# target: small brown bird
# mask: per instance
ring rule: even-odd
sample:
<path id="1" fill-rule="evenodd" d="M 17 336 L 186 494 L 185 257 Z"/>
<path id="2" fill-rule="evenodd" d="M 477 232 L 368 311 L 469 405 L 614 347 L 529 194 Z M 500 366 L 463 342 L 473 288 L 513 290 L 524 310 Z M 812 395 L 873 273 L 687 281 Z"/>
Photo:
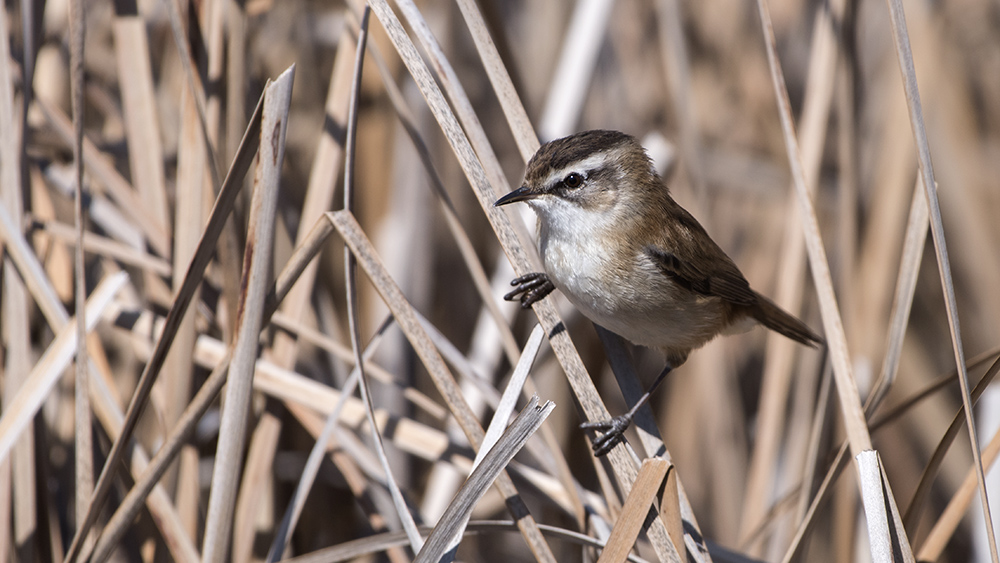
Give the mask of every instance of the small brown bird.
<path id="1" fill-rule="evenodd" d="M 758 323 L 802 344 L 822 343 L 822 339 L 801 322 L 752 289 L 736 265 L 711 238 L 694 217 L 673 200 L 641 144 L 633 137 L 617 131 L 593 130 L 544 143 L 527 163 L 523 186 L 494 202 L 498 206 L 524 200 L 537 214 L 537 245 L 546 271 L 528 274 L 511 281 L 515 289 L 504 297 L 508 300 L 519 299 L 525 309 L 558 288 L 587 318 L 636 344 L 664 351 L 668 363 L 653 384 L 630 411 L 609 421 L 584 423 L 581 427 L 605 432 L 592 443 L 596 455 L 604 455 L 620 442 L 634 414 L 672 369 L 683 364 L 691 350 L 699 348 L 719 334 L 742 333 Z"/>

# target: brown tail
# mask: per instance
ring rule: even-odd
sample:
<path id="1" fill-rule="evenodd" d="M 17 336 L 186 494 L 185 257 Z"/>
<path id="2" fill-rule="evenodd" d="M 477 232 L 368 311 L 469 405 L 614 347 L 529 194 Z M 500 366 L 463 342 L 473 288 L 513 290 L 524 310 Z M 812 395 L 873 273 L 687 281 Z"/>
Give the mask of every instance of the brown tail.
<path id="1" fill-rule="evenodd" d="M 764 326 L 800 343 L 810 346 L 824 343 L 823 339 L 815 333 L 801 321 L 783 310 L 769 299 L 757 293 L 757 303 L 751 307 L 751 316 Z"/>

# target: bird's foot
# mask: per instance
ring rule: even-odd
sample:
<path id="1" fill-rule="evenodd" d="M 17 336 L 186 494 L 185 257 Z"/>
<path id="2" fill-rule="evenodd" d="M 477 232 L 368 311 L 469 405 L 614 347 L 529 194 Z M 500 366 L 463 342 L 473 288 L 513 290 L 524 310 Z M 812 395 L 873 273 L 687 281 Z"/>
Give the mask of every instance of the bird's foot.
<path id="1" fill-rule="evenodd" d="M 542 299 L 554 290 L 555 286 L 549 278 L 547 274 L 540 272 L 534 272 L 518 277 L 511 281 L 511 284 L 515 289 L 505 295 L 503 300 L 510 301 L 519 300 L 523 309 L 528 309 L 536 302 Z"/>
<path id="2" fill-rule="evenodd" d="M 632 421 L 633 413 L 629 413 L 615 417 L 609 420 L 593 422 L 586 422 L 581 424 L 580 428 L 586 430 L 593 430 L 603 432 L 598 438 L 594 440 L 592 446 L 595 456 L 599 457 L 605 455 L 609 452 L 618 444 L 624 440 L 624 433 Z"/>

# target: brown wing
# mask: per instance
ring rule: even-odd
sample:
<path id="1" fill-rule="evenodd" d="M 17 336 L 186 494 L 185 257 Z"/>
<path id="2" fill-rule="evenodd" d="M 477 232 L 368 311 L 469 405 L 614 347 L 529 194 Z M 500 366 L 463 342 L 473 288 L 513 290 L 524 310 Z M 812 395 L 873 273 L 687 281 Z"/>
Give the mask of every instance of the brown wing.
<path id="1" fill-rule="evenodd" d="M 757 295 L 734 263 L 714 242 L 693 216 L 675 203 L 670 215 L 674 220 L 666 227 L 668 235 L 665 240 L 681 241 L 670 248 L 659 245 L 648 245 L 645 250 L 665 275 L 683 287 L 700 294 L 719 297 L 733 304 L 751 306 L 757 303 Z"/>
<path id="2" fill-rule="evenodd" d="M 675 219 L 667 228 L 665 241 L 683 241 L 670 250 L 656 245 L 648 245 L 645 250 L 664 273 L 678 284 L 692 291 L 708 296 L 717 296 L 734 305 L 745 307 L 749 315 L 768 328 L 806 345 L 823 344 L 823 340 L 802 322 L 750 288 L 749 284 L 732 260 L 715 244 L 697 221 L 683 209 L 675 204 L 671 214 Z"/>

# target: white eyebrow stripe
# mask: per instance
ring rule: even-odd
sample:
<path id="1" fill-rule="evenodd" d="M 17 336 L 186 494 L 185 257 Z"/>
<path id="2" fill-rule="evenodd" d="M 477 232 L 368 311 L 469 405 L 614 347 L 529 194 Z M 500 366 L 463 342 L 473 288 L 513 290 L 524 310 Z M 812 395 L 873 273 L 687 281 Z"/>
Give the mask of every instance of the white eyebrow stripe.
<path id="1" fill-rule="evenodd" d="M 599 168 L 605 165 L 613 158 L 610 150 L 600 152 L 595 153 L 582 160 L 577 161 L 569 165 L 557 170 L 553 170 L 546 178 L 543 185 L 548 186 L 557 181 L 561 181 L 568 173 L 575 171 L 582 174 L 587 171 Z"/>

